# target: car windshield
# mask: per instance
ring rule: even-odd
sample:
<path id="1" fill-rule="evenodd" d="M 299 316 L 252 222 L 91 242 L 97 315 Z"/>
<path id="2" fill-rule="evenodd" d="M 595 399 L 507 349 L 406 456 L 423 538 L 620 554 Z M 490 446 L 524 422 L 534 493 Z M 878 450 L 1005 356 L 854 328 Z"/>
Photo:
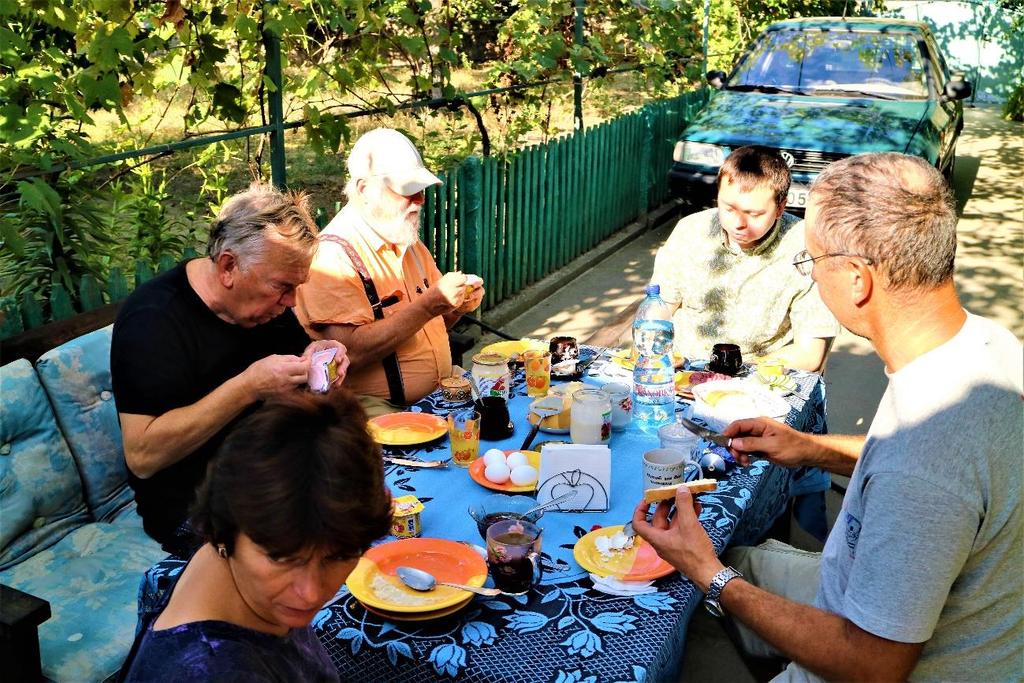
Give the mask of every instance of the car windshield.
<path id="1" fill-rule="evenodd" d="M 918 46 L 918 37 L 910 33 L 801 30 L 769 31 L 761 37 L 740 64 L 726 85 L 726 89 L 780 91 L 809 95 L 850 94 L 873 96 L 885 99 L 919 99 L 928 97 L 927 65 Z"/>

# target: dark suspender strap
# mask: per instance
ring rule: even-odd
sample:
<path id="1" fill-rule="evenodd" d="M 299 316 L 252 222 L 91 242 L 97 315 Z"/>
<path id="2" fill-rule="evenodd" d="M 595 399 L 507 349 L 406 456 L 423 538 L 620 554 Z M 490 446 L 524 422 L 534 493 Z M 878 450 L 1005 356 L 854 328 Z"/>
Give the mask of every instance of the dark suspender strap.
<path id="1" fill-rule="evenodd" d="M 336 243 L 342 247 L 355 269 L 362 283 L 375 320 L 384 320 L 384 307 L 398 302 L 391 297 L 383 303 L 380 299 L 377 290 L 362 260 L 354 248 L 347 240 L 331 235 L 320 234 L 319 239 Z M 406 405 L 404 385 L 397 354 L 393 352 L 381 360 L 389 390 L 390 400 L 393 404 L 402 406 Z"/>

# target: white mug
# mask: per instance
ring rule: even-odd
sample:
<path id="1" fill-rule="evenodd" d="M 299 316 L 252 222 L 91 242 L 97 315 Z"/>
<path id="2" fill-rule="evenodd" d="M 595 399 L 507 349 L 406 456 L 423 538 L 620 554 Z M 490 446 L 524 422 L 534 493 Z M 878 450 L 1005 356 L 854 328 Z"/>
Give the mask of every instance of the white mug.
<path id="1" fill-rule="evenodd" d="M 703 478 L 702 469 L 698 463 L 690 459 L 689 454 L 679 450 L 670 448 L 657 448 L 645 452 L 643 458 L 643 486 L 644 490 L 680 484 L 684 481 L 694 478 Z M 697 476 L 686 476 L 689 469 L 694 469 Z"/>

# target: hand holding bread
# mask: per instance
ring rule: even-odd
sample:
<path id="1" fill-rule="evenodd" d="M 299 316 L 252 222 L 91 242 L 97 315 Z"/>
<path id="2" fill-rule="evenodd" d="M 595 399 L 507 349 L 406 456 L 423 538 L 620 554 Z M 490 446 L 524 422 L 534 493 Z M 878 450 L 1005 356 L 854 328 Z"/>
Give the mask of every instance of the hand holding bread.
<path id="1" fill-rule="evenodd" d="M 717 482 L 713 479 L 701 479 L 675 485 L 653 488 L 645 490 L 644 495 L 644 501 L 649 504 L 674 498 L 677 490 L 682 486 L 687 487 L 691 494 L 714 491 L 717 489 Z"/>

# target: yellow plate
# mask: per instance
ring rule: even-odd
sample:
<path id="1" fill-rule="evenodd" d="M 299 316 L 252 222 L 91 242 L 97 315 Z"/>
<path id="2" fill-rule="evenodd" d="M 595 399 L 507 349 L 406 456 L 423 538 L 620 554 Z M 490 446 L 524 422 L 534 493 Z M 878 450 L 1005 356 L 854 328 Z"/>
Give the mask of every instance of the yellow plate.
<path id="1" fill-rule="evenodd" d="M 369 612 L 390 620 L 408 622 L 428 621 L 448 616 L 457 612 L 471 602 L 473 598 L 473 594 L 468 594 L 465 600 L 453 606 L 434 611 L 418 613 L 407 613 L 395 612 L 376 608 L 360 603 Z"/>
<path id="2" fill-rule="evenodd" d="M 532 348 L 543 350 L 548 350 L 548 343 L 542 340 L 524 339 L 519 340 L 510 340 L 493 343 L 481 349 L 480 353 L 492 353 L 501 355 L 507 358 L 513 358 L 519 361 L 523 352 Z"/>
<path id="3" fill-rule="evenodd" d="M 432 538 L 410 538 L 383 544 L 370 549 L 359 561 L 357 566 L 345 582 L 354 597 L 366 606 L 397 613 L 427 613 L 462 604 L 473 595 L 462 590 L 440 585 L 430 592 L 416 591 L 405 586 L 396 575 L 397 566 L 409 566 L 429 572 L 439 581 L 446 581 L 482 587 L 487 577 L 487 563 L 468 545 L 449 540 Z"/>
<path id="4" fill-rule="evenodd" d="M 623 552 L 612 553 L 608 559 L 602 556 L 595 544 L 596 539 L 603 536 L 612 536 L 623 529 L 623 524 L 598 529 L 587 534 L 578 540 L 573 549 L 573 555 L 578 564 L 589 572 L 602 576 L 611 576 L 620 580 L 639 581 L 647 581 L 666 576 L 676 570 L 671 565 L 659 557 L 651 546 L 639 536 L 635 537 L 633 547 Z"/>
<path id="5" fill-rule="evenodd" d="M 426 413 L 401 412 L 379 416 L 368 421 L 368 428 L 372 437 L 380 444 L 398 446 L 411 445 L 429 442 L 446 434 L 448 430 L 447 421 L 440 417 Z"/>
<path id="6" fill-rule="evenodd" d="M 469 466 L 469 474 L 472 479 L 484 487 L 501 492 L 512 493 L 532 492 L 536 490 L 537 482 L 528 485 L 518 486 L 508 482 L 500 485 L 485 478 L 484 473 L 486 468 L 483 457 L 479 457 Z M 540 453 L 536 451 L 528 450 L 522 452 L 526 457 L 529 464 L 539 471 Z M 506 456 L 514 452 L 514 449 L 505 451 Z"/>

